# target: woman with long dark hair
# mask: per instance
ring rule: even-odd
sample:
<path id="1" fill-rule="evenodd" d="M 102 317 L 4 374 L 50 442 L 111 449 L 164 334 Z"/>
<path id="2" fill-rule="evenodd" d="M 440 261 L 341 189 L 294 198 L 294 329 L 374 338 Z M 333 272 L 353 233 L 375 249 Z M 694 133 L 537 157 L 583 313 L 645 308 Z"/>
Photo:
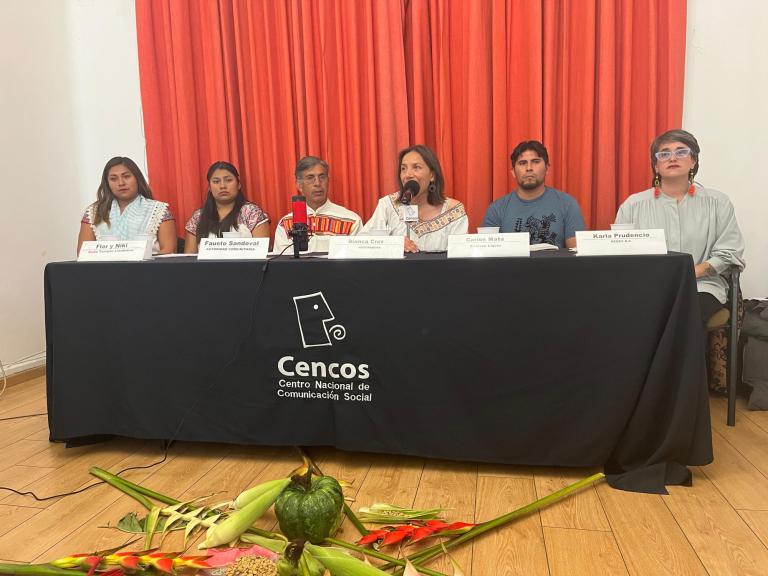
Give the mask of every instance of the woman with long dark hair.
<path id="1" fill-rule="evenodd" d="M 148 184 L 141 171 L 134 161 L 126 157 L 114 157 L 108 161 L 103 170 L 100 185 L 97 192 L 97 200 L 87 208 L 81 222 L 77 248 L 78 254 L 84 241 L 101 240 L 133 240 L 143 237 L 151 237 L 154 242 L 153 252 L 162 254 L 175 252 L 176 246 L 175 224 L 167 203 L 154 200 Z"/>
<path id="2" fill-rule="evenodd" d="M 185 253 L 196 253 L 201 238 L 221 237 L 226 233 L 232 233 L 244 237 L 270 237 L 269 216 L 255 204 L 246 201 L 239 173 L 235 166 L 225 161 L 217 161 L 211 165 L 207 173 L 208 189 L 206 200 L 202 208 L 196 210 L 186 224 Z"/>
<path id="3" fill-rule="evenodd" d="M 397 164 L 397 182 L 400 190 L 380 199 L 372 216 L 362 229 L 363 234 L 376 230 L 387 230 L 390 235 L 405 235 L 405 252 L 432 251 L 443 251 L 447 249 L 448 236 L 454 234 L 466 234 L 468 229 L 468 219 L 462 202 L 445 196 L 445 182 L 440 164 L 434 152 L 425 145 L 414 145 L 400 151 Z M 417 206 L 417 220 L 412 222 L 406 220 L 404 216 L 404 207 L 407 203 Z"/>

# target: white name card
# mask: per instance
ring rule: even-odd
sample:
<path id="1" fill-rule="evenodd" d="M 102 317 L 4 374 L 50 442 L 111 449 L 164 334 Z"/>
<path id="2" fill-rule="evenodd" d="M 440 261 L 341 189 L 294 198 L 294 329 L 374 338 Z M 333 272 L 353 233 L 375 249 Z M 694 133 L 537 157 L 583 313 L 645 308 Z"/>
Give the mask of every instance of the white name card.
<path id="1" fill-rule="evenodd" d="M 140 261 L 152 258 L 150 246 L 148 255 L 148 243 L 143 240 L 120 241 L 120 240 L 85 241 L 82 245 L 77 260 L 79 262 Z"/>
<path id="2" fill-rule="evenodd" d="M 328 259 L 404 259 L 404 236 L 332 236 L 329 238 Z"/>
<path id="3" fill-rule="evenodd" d="M 197 260 L 265 260 L 267 257 L 269 238 L 202 238 L 199 245 Z"/>
<path id="4" fill-rule="evenodd" d="M 520 233 L 475 234 L 453 235 L 448 237 L 447 258 L 454 258 L 515 257 L 530 257 L 530 236 L 528 232 Z"/>
<path id="5" fill-rule="evenodd" d="M 664 229 L 648 229 L 644 230 L 619 230 L 597 231 L 576 231 L 577 254 L 581 256 L 600 255 L 631 255 L 654 254 L 667 254 L 667 247 Z"/>

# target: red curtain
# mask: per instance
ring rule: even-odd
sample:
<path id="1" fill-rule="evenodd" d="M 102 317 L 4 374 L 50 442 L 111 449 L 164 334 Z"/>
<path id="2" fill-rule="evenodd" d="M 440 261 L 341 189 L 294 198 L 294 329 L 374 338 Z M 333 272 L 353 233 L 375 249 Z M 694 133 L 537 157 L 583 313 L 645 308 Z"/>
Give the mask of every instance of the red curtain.
<path id="1" fill-rule="evenodd" d="M 548 183 L 577 197 L 589 228 L 607 228 L 623 198 L 648 186 L 650 177 L 648 146 L 656 134 L 681 124 L 685 51 L 686 2 L 675 0 L 283 0 L 136 0 L 140 72 L 150 181 L 157 197 L 170 202 L 181 234 L 185 220 L 200 206 L 207 190 L 205 171 L 214 160 L 228 159 L 240 167 L 247 196 L 271 214 L 273 225 L 289 208 L 295 161 L 306 153 L 321 156 L 331 164 L 330 197 L 368 219 L 379 197 L 396 189 L 396 151 L 412 143 L 425 143 L 436 150 L 446 175 L 448 194 L 466 203 L 472 228 L 480 223 L 488 203 L 516 187 L 510 171 L 509 152 L 522 139 L 541 139 L 550 150 Z"/>

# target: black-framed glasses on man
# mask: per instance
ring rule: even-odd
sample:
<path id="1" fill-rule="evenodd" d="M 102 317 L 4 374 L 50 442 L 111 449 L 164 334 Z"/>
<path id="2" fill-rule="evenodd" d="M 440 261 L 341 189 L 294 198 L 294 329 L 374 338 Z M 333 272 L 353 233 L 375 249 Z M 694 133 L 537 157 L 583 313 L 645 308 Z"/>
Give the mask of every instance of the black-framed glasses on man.
<path id="1" fill-rule="evenodd" d="M 660 151 L 655 153 L 655 158 L 659 161 L 667 161 L 673 158 L 678 159 L 682 159 L 688 157 L 691 153 L 691 149 L 686 147 L 687 148 L 679 148 L 675 150 L 671 151 Z"/>

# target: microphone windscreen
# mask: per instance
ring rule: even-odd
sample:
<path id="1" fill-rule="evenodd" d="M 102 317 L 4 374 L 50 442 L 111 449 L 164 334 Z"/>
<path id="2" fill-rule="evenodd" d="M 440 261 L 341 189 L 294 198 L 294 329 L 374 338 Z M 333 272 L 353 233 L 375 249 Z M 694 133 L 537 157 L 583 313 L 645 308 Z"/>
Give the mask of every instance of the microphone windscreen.
<path id="1" fill-rule="evenodd" d="M 306 198 L 300 195 L 292 196 L 292 208 L 293 224 L 307 224 L 307 219 Z"/>
<path id="2" fill-rule="evenodd" d="M 404 186 L 404 190 L 409 191 L 412 196 L 417 196 L 420 191 L 420 186 L 418 182 L 414 180 L 408 180 Z"/>

